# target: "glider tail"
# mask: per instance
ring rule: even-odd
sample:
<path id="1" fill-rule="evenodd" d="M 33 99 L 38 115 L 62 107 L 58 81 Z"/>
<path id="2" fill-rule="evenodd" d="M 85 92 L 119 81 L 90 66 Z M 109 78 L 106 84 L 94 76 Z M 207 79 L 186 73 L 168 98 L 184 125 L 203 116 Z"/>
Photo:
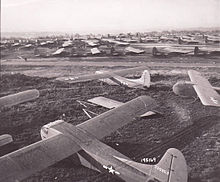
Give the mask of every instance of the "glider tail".
<path id="1" fill-rule="evenodd" d="M 144 164 L 129 160 L 114 156 L 117 159 L 124 163 L 125 163 L 133 168 L 134 168 L 148 176 L 148 181 L 172 182 L 187 182 L 188 175 L 187 171 L 187 167 L 185 159 L 182 153 L 178 150 L 174 148 L 169 148 L 157 165 L 150 165 Z"/>
<path id="2" fill-rule="evenodd" d="M 148 87 L 149 89 L 150 85 L 150 74 L 148 70 L 144 70 L 144 72 L 143 72 L 141 77 L 140 80 L 142 82 L 144 87 Z"/>
<path id="3" fill-rule="evenodd" d="M 157 56 L 157 52 L 158 54 L 159 52 L 156 47 L 153 47 L 152 51 L 152 55 L 155 56 Z"/>
<path id="4" fill-rule="evenodd" d="M 180 36 L 178 39 L 178 44 L 182 44 L 183 42 L 182 38 Z"/>
<path id="5" fill-rule="evenodd" d="M 200 50 L 199 50 L 198 46 L 195 46 L 194 51 L 194 55 L 198 55 Z"/>
<path id="6" fill-rule="evenodd" d="M 152 175 L 163 182 L 187 182 L 188 175 L 187 171 L 187 167 L 185 159 L 183 155 L 179 150 L 173 148 L 169 148 L 171 149 L 168 149 L 164 156 L 162 158 L 157 165 L 155 165 L 152 171 Z"/>
<path id="7" fill-rule="evenodd" d="M 209 37 L 205 36 L 205 43 L 208 43 L 208 38 Z"/>

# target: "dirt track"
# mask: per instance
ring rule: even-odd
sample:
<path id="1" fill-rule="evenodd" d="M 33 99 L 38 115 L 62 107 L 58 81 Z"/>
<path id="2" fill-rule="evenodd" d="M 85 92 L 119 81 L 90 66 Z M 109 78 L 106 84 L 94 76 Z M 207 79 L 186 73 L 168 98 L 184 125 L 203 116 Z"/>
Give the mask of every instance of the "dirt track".
<path id="1" fill-rule="evenodd" d="M 113 59 L 100 57 L 91 59 L 92 60 L 82 59 L 78 60 L 78 59 L 57 58 L 43 59 L 32 59 L 25 61 L 19 59 L 7 60 L 2 62 L 2 73 L 21 73 L 30 76 L 35 76 L 46 77 L 50 78 L 71 75 L 84 74 L 90 72 L 90 73 L 100 69 L 121 69 L 129 67 L 143 66 L 147 66 L 151 70 L 156 70 L 160 74 L 186 74 L 185 69 L 197 69 L 204 72 L 208 72 L 214 76 L 219 77 L 220 67 L 219 59 L 209 60 L 206 62 L 199 62 L 199 59 L 195 59 L 194 61 L 181 62 L 181 58 L 177 58 L 177 59 L 174 63 L 174 59 L 170 62 L 166 60 L 165 62 L 161 62 L 161 60 L 147 61 L 141 57 L 135 57 L 141 61 L 137 61 L 132 57 L 132 61 L 126 61 L 125 57 L 122 61 L 117 58 Z M 151 73 L 156 73 L 155 71 Z"/>
<path id="2" fill-rule="evenodd" d="M 6 65 L 17 66 L 17 65 L 24 66 L 96 66 L 98 67 L 107 66 L 111 67 L 116 66 L 125 66 L 123 65 L 130 66 L 150 66 L 169 67 L 173 68 L 178 67 L 184 68 L 197 67 L 220 67 L 220 63 L 214 61 L 214 60 L 210 62 L 195 62 L 191 63 L 177 62 L 168 62 L 148 61 L 126 61 L 128 62 L 117 60 L 117 58 L 113 61 L 111 61 L 107 62 L 106 58 L 98 57 L 95 58 L 89 58 L 92 60 L 79 60 L 81 61 L 73 60 L 75 61 L 64 59 L 58 59 L 60 58 L 54 59 L 31 59 L 27 61 L 22 60 L 18 59 L 6 60 L 2 61 L 2 66 Z M 102 59 L 102 61 L 98 60 Z"/>

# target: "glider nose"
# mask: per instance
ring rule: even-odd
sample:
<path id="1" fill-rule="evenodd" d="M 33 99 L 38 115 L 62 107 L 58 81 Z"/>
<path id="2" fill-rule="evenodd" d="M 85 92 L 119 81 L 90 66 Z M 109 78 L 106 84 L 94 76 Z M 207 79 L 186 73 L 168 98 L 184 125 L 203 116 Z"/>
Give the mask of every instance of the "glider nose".
<path id="1" fill-rule="evenodd" d="M 175 93 L 175 94 L 180 96 L 181 91 L 180 84 L 178 82 L 174 84 L 172 88 L 174 93 Z"/>
<path id="2" fill-rule="evenodd" d="M 48 136 L 49 130 L 48 132 L 49 128 L 45 126 L 44 125 L 41 129 L 40 133 L 41 135 L 42 140 L 46 139 Z"/>
<path id="3" fill-rule="evenodd" d="M 40 132 L 42 140 L 43 139 L 45 139 L 58 134 L 61 133 L 52 127 L 55 126 L 65 121 L 61 120 L 57 120 L 53 122 L 47 124 L 42 127 Z"/>
<path id="4" fill-rule="evenodd" d="M 174 93 L 179 96 L 184 97 L 197 97 L 197 95 L 193 87 L 193 84 L 191 83 L 182 82 L 178 82 L 172 86 L 174 87 L 172 88 Z"/>

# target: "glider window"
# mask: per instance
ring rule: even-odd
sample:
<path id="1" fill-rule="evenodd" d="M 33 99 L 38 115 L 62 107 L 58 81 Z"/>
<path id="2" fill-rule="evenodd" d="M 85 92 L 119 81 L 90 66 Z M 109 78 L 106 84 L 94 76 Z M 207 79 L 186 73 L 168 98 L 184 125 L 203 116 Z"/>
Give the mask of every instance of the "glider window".
<path id="1" fill-rule="evenodd" d="M 44 126 L 43 128 L 42 126 L 42 129 L 43 133 L 48 134 L 48 128 Z"/>
<path id="2" fill-rule="evenodd" d="M 151 179 L 147 182 L 160 182 L 160 181 L 154 178 L 155 179 Z"/>

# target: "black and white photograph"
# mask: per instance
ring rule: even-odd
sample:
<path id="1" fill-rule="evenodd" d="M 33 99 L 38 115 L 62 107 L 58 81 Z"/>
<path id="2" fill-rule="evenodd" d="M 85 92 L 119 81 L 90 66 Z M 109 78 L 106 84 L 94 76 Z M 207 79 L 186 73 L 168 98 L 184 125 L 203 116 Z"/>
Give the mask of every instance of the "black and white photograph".
<path id="1" fill-rule="evenodd" d="M 220 182 L 220 0 L 1 0 L 0 47 L 0 182 Z"/>

